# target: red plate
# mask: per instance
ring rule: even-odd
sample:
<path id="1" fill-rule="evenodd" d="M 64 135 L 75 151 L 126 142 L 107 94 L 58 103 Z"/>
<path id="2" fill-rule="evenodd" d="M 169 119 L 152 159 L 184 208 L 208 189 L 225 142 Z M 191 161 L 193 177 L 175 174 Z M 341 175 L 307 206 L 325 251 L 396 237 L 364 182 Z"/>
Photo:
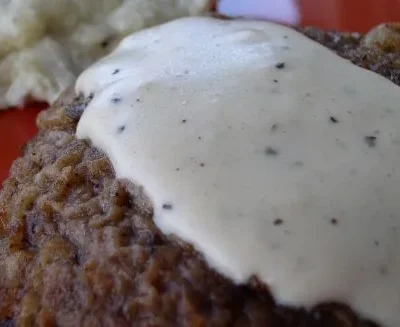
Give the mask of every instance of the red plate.
<path id="1" fill-rule="evenodd" d="M 366 31 L 373 26 L 382 22 L 393 21 L 400 21 L 400 0 L 298 0 L 301 4 L 302 20 L 302 25 L 312 25 L 321 27 L 327 29 L 333 29 L 345 31 L 357 31 L 362 32 Z M 23 110 L 17 109 L 0 112 L 0 146 L 1 150 L 0 161 L 0 182 L 8 175 L 8 171 L 11 163 L 20 153 L 21 146 L 34 135 L 37 131 L 35 124 L 35 118 L 40 109 L 44 107 L 43 105 L 36 105 L 27 107 Z"/>
<path id="2" fill-rule="evenodd" d="M 42 104 L 40 105 L 34 105 L 24 109 L 12 109 L 0 112 L 0 147 L 1 151 L 0 162 L 0 183 L 7 177 L 10 165 L 14 159 L 20 155 L 20 149 L 32 136 L 36 134 L 37 130 L 35 123 L 35 119 L 39 111 L 46 106 Z"/>

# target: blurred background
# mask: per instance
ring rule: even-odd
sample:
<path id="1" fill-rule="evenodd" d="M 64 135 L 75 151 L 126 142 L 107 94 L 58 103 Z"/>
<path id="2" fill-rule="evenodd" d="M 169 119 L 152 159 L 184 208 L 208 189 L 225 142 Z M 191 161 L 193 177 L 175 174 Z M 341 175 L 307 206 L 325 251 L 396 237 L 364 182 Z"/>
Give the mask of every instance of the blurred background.
<path id="1" fill-rule="evenodd" d="M 325 29 L 332 30 L 358 32 L 366 32 L 372 27 L 383 22 L 396 21 L 400 21 L 400 0 L 219 0 L 219 9 L 231 15 L 245 15 L 263 19 L 282 20 L 281 18 L 285 18 L 291 23 L 296 23 L 304 26 L 309 25 L 316 26 Z M 290 21 L 290 18 L 294 18 L 294 8 L 298 13 L 298 20 Z"/>
<path id="2" fill-rule="evenodd" d="M 305 26 L 310 25 L 329 30 L 360 32 L 366 32 L 375 25 L 386 22 L 400 21 L 400 0 L 220 0 L 218 8 L 234 15 L 245 15 L 262 19 L 272 19 L 289 23 L 294 23 Z M 37 113 L 47 105 L 45 104 L 31 104 L 22 109 L 0 111 L 0 145 L 1 149 L 0 162 L 0 184 L 7 175 L 11 162 L 19 155 L 21 146 L 36 133 L 35 120 Z"/>
<path id="3" fill-rule="evenodd" d="M 331 29 L 343 31 L 367 32 L 371 27 L 384 22 L 400 21 L 400 0 L 300 0 L 301 16 L 302 14 L 301 24 L 306 25 L 312 25 L 327 29 Z"/>

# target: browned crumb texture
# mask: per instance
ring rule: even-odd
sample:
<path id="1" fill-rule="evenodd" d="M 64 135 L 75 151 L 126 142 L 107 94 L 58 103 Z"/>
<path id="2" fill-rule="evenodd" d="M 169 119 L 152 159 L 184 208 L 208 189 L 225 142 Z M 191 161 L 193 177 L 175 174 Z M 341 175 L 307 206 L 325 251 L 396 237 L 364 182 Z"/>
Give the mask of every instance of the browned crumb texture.
<path id="1" fill-rule="evenodd" d="M 14 162 L 9 179 L 5 183 L 0 195 L 0 326 L 72 326 L 166 326 L 236 326 L 297 327 L 359 327 L 376 326 L 358 318 L 349 308 L 338 304 L 323 304 L 309 311 L 278 306 L 255 279 L 245 286 L 237 286 L 208 268 L 201 256 L 188 245 L 176 239 L 165 237 L 154 225 L 150 208 L 142 190 L 124 181 L 116 180 L 108 158 L 85 142 L 75 139 L 74 134 L 76 124 L 86 105 L 82 99 L 65 94 L 62 99 L 38 118 L 39 134 L 25 147 L 23 157 Z M 364 47 L 360 35 L 327 33 L 312 29 L 305 29 L 306 34 L 359 65 L 377 72 L 400 84 L 400 55 L 396 48 Z"/>

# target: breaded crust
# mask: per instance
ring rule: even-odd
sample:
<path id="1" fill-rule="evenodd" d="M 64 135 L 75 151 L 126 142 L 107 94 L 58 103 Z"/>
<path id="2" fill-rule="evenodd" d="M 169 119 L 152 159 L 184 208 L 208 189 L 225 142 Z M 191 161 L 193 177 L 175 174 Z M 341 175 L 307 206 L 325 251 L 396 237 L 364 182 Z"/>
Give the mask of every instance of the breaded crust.
<path id="1" fill-rule="evenodd" d="M 86 326 L 163 326 L 230 326 L 305 327 L 366 327 L 377 326 L 359 318 L 345 304 L 322 304 L 309 311 L 276 305 L 264 286 L 253 279 L 248 285 L 238 286 L 209 268 L 200 254 L 187 244 L 175 238 L 163 235 L 153 223 L 151 207 L 142 190 L 126 181 L 115 179 L 113 170 L 106 156 L 86 142 L 77 140 L 74 135 L 77 123 L 89 100 L 77 97 L 69 89 L 53 107 L 38 116 L 39 134 L 23 148 L 23 155 L 13 163 L 9 179 L 5 182 L 0 194 L 0 326 Z M 327 46 L 356 64 L 379 73 L 400 85 L 400 51 L 396 48 L 373 43 L 364 46 L 362 36 L 354 34 L 327 33 L 314 29 L 304 29 L 306 35 Z"/>

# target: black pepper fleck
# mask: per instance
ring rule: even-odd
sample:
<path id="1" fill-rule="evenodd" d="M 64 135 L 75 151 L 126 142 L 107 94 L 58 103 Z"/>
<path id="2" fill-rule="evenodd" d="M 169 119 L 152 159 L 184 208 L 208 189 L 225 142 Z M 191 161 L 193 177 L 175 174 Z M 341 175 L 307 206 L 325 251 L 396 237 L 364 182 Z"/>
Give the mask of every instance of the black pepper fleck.
<path id="1" fill-rule="evenodd" d="M 304 167 L 304 162 L 300 161 L 296 161 L 292 164 L 296 167 Z"/>
<path id="2" fill-rule="evenodd" d="M 276 79 L 273 80 L 274 83 L 278 83 L 278 80 Z"/>
<path id="3" fill-rule="evenodd" d="M 267 147 L 265 151 L 266 155 L 269 156 L 276 156 L 278 155 L 278 151 L 275 149 L 271 147 Z"/>
<path id="4" fill-rule="evenodd" d="M 166 203 L 165 202 L 162 206 L 163 209 L 166 210 L 172 210 L 173 207 L 172 204 Z"/>
<path id="5" fill-rule="evenodd" d="M 115 104 L 116 103 L 122 102 L 120 101 L 123 99 L 116 97 L 115 97 L 111 99 L 111 102 Z"/>
<path id="6" fill-rule="evenodd" d="M 276 131 L 278 128 L 278 124 L 274 124 L 271 126 L 271 130 L 273 131 Z"/>
<path id="7" fill-rule="evenodd" d="M 284 39 L 288 39 L 288 36 L 286 35 L 284 35 Z"/>
<path id="8" fill-rule="evenodd" d="M 332 225 L 337 225 L 338 223 L 338 219 L 334 218 L 330 218 L 332 219 L 330 221 Z"/>
<path id="9" fill-rule="evenodd" d="M 383 266 L 379 268 L 379 273 L 384 276 L 388 275 L 388 268 L 384 266 Z"/>
<path id="10" fill-rule="evenodd" d="M 202 137 L 200 136 L 199 135 L 198 140 L 202 140 Z"/>
<path id="11" fill-rule="evenodd" d="M 137 97 L 136 102 L 140 102 L 141 101 L 139 97 L 138 99 Z"/>
<path id="12" fill-rule="evenodd" d="M 102 48 L 106 48 L 109 44 L 109 41 L 107 40 L 103 40 L 105 41 L 101 42 L 101 44 L 100 44 Z"/>
<path id="13" fill-rule="evenodd" d="M 118 127 L 117 132 L 117 133 L 121 133 L 125 130 L 126 126 L 125 125 Z"/>
<path id="14" fill-rule="evenodd" d="M 373 243 L 377 246 L 379 246 L 379 242 L 377 241 L 376 241 Z"/>
<path id="15" fill-rule="evenodd" d="M 184 119 L 180 122 L 182 123 L 186 123 L 187 121 L 188 120 Z"/>
<path id="16" fill-rule="evenodd" d="M 273 223 L 275 226 L 279 226 L 283 224 L 283 220 L 279 218 L 275 219 Z"/>
<path id="17" fill-rule="evenodd" d="M 357 169 L 351 169 L 349 172 L 350 175 L 357 175 L 358 172 Z"/>
<path id="18" fill-rule="evenodd" d="M 115 69 L 112 74 L 113 75 L 115 75 L 119 73 L 120 71 L 120 69 Z"/>
<path id="19" fill-rule="evenodd" d="M 376 136 L 366 136 L 364 139 L 365 143 L 370 147 L 374 147 L 376 146 L 376 142 L 377 138 Z"/>
<path id="20" fill-rule="evenodd" d="M 200 167 L 205 167 L 205 163 L 200 163 Z"/>
<path id="21" fill-rule="evenodd" d="M 179 171 L 180 171 L 180 168 L 177 168 L 174 170 Z"/>
<path id="22" fill-rule="evenodd" d="M 330 121 L 335 124 L 339 122 L 337 118 L 333 116 L 330 116 Z"/>
<path id="23" fill-rule="evenodd" d="M 283 62 L 279 62 L 281 63 L 278 63 L 274 66 L 278 69 L 283 69 L 285 67 L 285 63 Z"/>

